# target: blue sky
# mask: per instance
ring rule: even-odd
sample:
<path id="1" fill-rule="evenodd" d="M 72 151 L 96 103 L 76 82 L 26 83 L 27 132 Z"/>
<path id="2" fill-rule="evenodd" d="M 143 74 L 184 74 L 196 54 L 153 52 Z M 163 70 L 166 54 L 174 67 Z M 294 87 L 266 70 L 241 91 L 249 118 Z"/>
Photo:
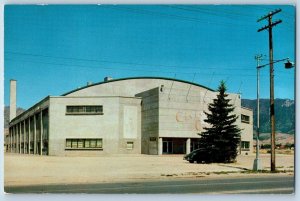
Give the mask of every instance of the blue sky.
<path id="1" fill-rule="evenodd" d="M 268 63 L 268 34 L 266 30 L 258 33 L 257 30 L 267 24 L 267 20 L 256 22 L 260 17 L 277 8 L 281 8 L 282 12 L 275 15 L 273 20 L 281 19 L 283 22 L 273 28 L 274 59 L 282 59 L 288 57 L 293 61 L 295 60 L 295 10 L 293 6 L 253 6 L 239 5 L 241 6 L 166 5 L 148 6 L 144 5 L 134 6 L 130 5 L 116 6 L 111 5 L 69 6 L 24 6 L 9 5 L 5 7 L 4 20 L 4 37 L 5 46 L 4 69 L 5 105 L 9 105 L 9 80 L 14 79 L 18 80 L 17 91 L 17 107 L 28 108 L 48 95 L 59 95 L 84 85 L 88 82 L 101 82 L 106 75 L 116 78 L 143 76 L 154 76 L 175 78 L 190 81 L 216 89 L 221 80 L 225 80 L 229 92 L 242 94 L 242 98 L 256 99 L 256 62 L 254 58 L 255 54 L 265 54 L 267 59 L 261 63 Z M 285 98 L 294 99 L 294 85 L 295 69 L 286 70 L 283 63 L 276 63 L 275 68 L 275 98 Z M 262 98 L 269 98 L 269 66 L 261 69 L 261 87 L 260 92 Z"/>

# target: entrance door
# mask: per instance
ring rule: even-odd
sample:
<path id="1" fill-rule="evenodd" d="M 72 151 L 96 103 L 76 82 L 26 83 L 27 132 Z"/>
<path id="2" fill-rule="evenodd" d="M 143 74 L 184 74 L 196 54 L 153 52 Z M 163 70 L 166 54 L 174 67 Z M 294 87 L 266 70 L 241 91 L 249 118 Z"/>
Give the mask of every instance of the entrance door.
<path id="1" fill-rule="evenodd" d="M 173 152 L 173 145 L 172 141 L 163 141 L 163 153 L 166 154 L 172 154 Z"/>

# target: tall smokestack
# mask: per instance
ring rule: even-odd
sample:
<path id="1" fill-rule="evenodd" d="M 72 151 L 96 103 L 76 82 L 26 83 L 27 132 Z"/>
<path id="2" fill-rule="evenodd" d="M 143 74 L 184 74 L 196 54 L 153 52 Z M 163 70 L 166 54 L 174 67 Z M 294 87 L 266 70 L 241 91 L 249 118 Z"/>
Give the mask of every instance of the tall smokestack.
<path id="1" fill-rule="evenodd" d="M 16 117 L 16 90 L 17 81 L 12 79 L 11 81 L 10 79 L 10 121 Z"/>

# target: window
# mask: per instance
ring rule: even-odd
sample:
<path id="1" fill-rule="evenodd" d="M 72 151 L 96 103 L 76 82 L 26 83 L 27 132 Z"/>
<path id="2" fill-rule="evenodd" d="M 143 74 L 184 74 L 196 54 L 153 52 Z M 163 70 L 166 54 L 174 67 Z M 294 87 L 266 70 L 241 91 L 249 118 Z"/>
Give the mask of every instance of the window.
<path id="1" fill-rule="evenodd" d="M 90 148 L 90 141 L 89 140 L 85 140 L 84 143 L 84 147 L 86 148 Z"/>
<path id="2" fill-rule="evenodd" d="M 87 106 L 66 106 L 66 114 L 69 115 L 103 115 L 103 106 L 101 105 L 89 105 Z"/>
<path id="3" fill-rule="evenodd" d="M 133 144 L 135 143 L 131 142 L 127 142 L 126 150 L 127 149 L 128 150 L 132 150 L 133 148 Z"/>
<path id="4" fill-rule="evenodd" d="M 250 142 L 248 141 L 242 141 L 241 144 L 241 149 L 245 151 L 247 150 L 248 152 L 250 149 Z"/>
<path id="5" fill-rule="evenodd" d="M 66 149 L 81 149 L 79 150 L 86 149 L 102 149 L 102 139 L 98 139 L 100 138 L 96 139 L 66 139 Z"/>
<path id="6" fill-rule="evenodd" d="M 72 146 L 71 147 L 72 143 L 71 145 L 72 141 L 73 140 L 67 139 L 66 142 L 66 148 L 71 148 Z"/>
<path id="7" fill-rule="evenodd" d="M 96 142 L 96 147 L 98 148 L 102 148 L 102 139 L 97 139 Z"/>
<path id="8" fill-rule="evenodd" d="M 82 139 L 78 139 L 77 147 L 80 148 L 84 148 L 84 140 Z"/>
<path id="9" fill-rule="evenodd" d="M 250 117 L 246 115 L 243 115 L 242 113 L 241 118 L 241 122 L 246 123 L 248 123 L 249 125 L 250 121 Z"/>

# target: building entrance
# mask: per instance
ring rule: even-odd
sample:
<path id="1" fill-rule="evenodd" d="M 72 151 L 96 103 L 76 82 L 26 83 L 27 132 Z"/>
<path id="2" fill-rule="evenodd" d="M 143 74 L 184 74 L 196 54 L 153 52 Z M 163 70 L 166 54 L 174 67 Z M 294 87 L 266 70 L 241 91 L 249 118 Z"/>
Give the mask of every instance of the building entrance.
<path id="1" fill-rule="evenodd" d="M 164 138 L 163 141 L 163 154 L 185 154 L 186 152 L 186 139 L 176 138 Z"/>
<path id="2" fill-rule="evenodd" d="M 167 141 L 163 141 L 163 154 L 172 154 L 173 152 L 173 142 L 169 140 Z"/>

